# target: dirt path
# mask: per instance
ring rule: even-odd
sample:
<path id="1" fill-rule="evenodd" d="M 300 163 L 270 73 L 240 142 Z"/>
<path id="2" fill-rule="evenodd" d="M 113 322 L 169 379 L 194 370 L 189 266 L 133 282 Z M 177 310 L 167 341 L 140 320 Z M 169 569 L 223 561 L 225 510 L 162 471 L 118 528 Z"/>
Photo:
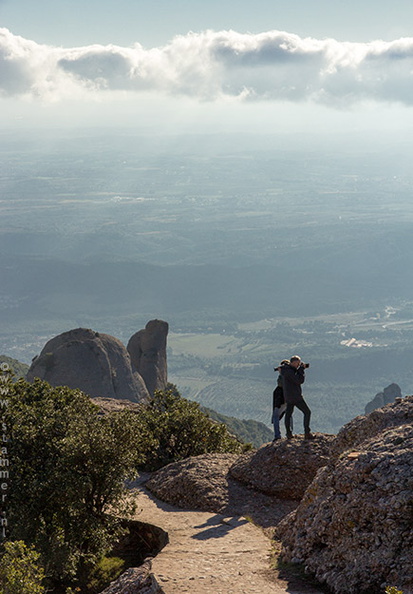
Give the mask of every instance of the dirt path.
<path id="1" fill-rule="evenodd" d="M 137 483 L 133 491 L 137 495 L 138 507 L 136 519 L 156 525 L 168 532 L 169 543 L 152 561 L 152 572 L 165 594 L 178 594 L 182 593 L 205 594 L 321 594 L 321 591 L 291 579 L 282 579 L 278 573 L 270 570 L 271 541 L 262 530 L 241 516 L 227 517 L 223 515 L 205 512 L 183 510 L 161 502 L 146 490 L 143 484 Z"/>

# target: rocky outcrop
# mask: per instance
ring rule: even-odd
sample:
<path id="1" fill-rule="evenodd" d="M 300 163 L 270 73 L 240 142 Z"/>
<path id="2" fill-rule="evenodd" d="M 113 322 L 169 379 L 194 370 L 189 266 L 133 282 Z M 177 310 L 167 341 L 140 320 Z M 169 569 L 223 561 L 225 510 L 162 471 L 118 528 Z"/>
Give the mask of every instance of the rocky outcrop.
<path id="1" fill-rule="evenodd" d="M 386 585 L 396 586 L 406 592 L 413 591 L 413 411 L 413 397 L 407 397 L 368 415 L 355 419 L 343 428 L 335 441 L 333 449 L 334 454 L 327 466 L 320 471 L 307 490 L 296 511 L 280 524 L 277 530 L 283 544 L 282 559 L 288 562 L 300 562 L 322 582 L 326 583 L 335 594 L 363 594 L 369 592 L 383 592 Z"/>
<path id="2" fill-rule="evenodd" d="M 164 594 L 164 590 L 160 586 L 151 571 L 151 562 L 148 560 L 138 568 L 128 568 L 118 579 L 111 583 L 109 587 L 100 593 L 102 594 Z"/>
<path id="3" fill-rule="evenodd" d="M 413 424 L 413 404 L 412 397 L 407 397 L 404 399 L 397 399 L 395 403 L 390 404 L 383 408 L 375 410 L 367 416 L 358 416 L 344 426 L 337 435 L 331 446 L 331 453 L 333 457 L 337 457 L 347 450 L 358 449 L 359 445 L 368 439 L 381 433 L 384 429 L 401 425 L 408 423 Z"/>
<path id="4" fill-rule="evenodd" d="M 296 508 L 298 502 L 288 501 L 282 501 L 275 497 L 256 491 L 241 483 L 232 477 L 229 471 L 238 458 L 238 454 L 205 454 L 170 464 L 152 474 L 150 479 L 145 486 L 161 500 L 181 508 L 193 510 L 200 510 L 223 514 L 227 516 L 245 516 L 251 518 L 254 523 L 262 527 L 268 536 L 272 537 L 275 527 L 282 518 Z"/>
<path id="5" fill-rule="evenodd" d="M 228 471 L 230 467 L 238 458 L 238 454 L 207 454 L 199 456 L 191 457 L 175 463 L 170 464 L 154 473 L 145 486 L 160 499 L 174 505 L 184 508 L 215 512 L 222 511 L 228 503 Z"/>
<path id="6" fill-rule="evenodd" d="M 365 405 L 365 414 L 368 414 L 377 409 L 394 402 L 397 398 L 401 398 L 402 396 L 400 387 L 397 384 L 393 383 L 388 386 L 381 392 L 377 393 L 373 399 Z"/>
<path id="7" fill-rule="evenodd" d="M 258 450 L 249 452 L 240 456 L 230 469 L 230 475 L 245 484 L 255 489 L 282 499 L 300 500 L 319 469 L 327 464 L 329 457 L 330 445 L 335 436 L 320 434 L 315 434 L 315 440 L 306 440 L 298 436 L 290 440 L 284 439 L 268 445 L 263 446 Z"/>
<path id="8" fill-rule="evenodd" d="M 167 360 L 166 349 L 168 329 L 168 323 L 160 320 L 151 320 L 146 326 L 144 330 L 140 330 L 131 337 L 128 343 L 127 347 L 132 363 L 133 368 L 142 376 L 150 395 L 154 394 L 155 390 L 164 390 L 167 383 Z"/>
<path id="9" fill-rule="evenodd" d="M 264 445 L 259 449 L 240 456 L 233 454 L 208 454 L 187 459 L 169 465 L 154 473 L 146 485 L 158 498 L 181 508 L 203 510 L 233 516 L 239 515 L 250 518 L 270 536 L 276 534 L 282 542 L 282 560 L 291 563 L 301 563 L 335 594 L 358 594 L 383 593 L 387 585 L 397 586 L 407 594 L 413 591 L 413 426 L 413 397 L 406 397 L 368 415 L 356 418 L 345 426 L 336 437 L 316 433 L 313 441 L 300 437 Z"/>
<path id="10" fill-rule="evenodd" d="M 136 499 L 140 520 L 162 527 L 168 531 L 169 543 L 152 561 L 152 571 L 165 593 L 172 594 L 220 594 L 279 594 L 287 592 L 287 585 L 285 581 L 277 578 L 269 568 L 270 542 L 255 524 L 256 515 L 249 515 L 248 519 L 235 513 L 214 513 L 177 508 L 161 502 L 149 494 L 142 482 L 140 486 L 136 485 Z M 240 494 L 239 504 L 243 505 L 246 499 L 253 503 L 255 493 L 244 487 Z M 267 518 L 272 512 L 267 498 L 263 513 Z M 308 588 L 301 590 L 288 588 L 288 592 L 309 592 Z M 273 508 L 278 509 L 280 502 L 273 500 Z M 204 464 L 203 469 L 209 468 Z"/>
<path id="11" fill-rule="evenodd" d="M 80 389 L 92 397 L 121 398 L 137 402 L 149 398 L 148 391 L 141 376 L 132 368 L 129 355 L 123 344 L 117 338 L 88 329 L 79 328 L 64 333 L 50 340 L 45 346 L 38 357 L 34 359 L 27 375 L 28 381 L 32 381 L 36 376 L 55 386 L 62 385 Z"/>

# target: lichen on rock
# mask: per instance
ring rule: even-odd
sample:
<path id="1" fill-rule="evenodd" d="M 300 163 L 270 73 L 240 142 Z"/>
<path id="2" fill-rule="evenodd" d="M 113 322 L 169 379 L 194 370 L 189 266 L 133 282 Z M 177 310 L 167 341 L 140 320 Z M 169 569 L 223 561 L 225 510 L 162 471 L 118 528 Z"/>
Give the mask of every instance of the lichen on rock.
<path id="1" fill-rule="evenodd" d="M 336 594 L 359 594 L 383 590 L 386 585 L 397 585 L 408 592 L 413 586 L 413 465 L 413 396 L 354 420 L 343 428 L 332 447 L 334 455 L 329 462 L 318 474 L 307 490 L 297 509 L 278 526 L 277 532 L 282 542 L 282 560 L 289 562 L 300 562 L 321 582 L 326 583 Z"/>
<path id="2" fill-rule="evenodd" d="M 239 481 L 257 490 L 283 499 L 300 500 L 319 469 L 327 464 L 329 459 L 330 445 L 334 435 L 316 434 L 315 440 L 306 440 L 297 435 L 294 439 L 288 440 L 287 439 L 264 445 L 259 449 L 241 455 L 231 467 L 230 474 Z"/>

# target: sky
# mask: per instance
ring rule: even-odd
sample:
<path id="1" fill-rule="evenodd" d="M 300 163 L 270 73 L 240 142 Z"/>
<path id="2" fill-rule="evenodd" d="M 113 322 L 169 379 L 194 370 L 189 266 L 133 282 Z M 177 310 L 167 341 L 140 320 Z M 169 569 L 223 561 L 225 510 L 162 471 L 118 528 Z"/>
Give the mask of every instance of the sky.
<path id="1" fill-rule="evenodd" d="M 6 130 L 36 127 L 135 127 L 167 132 L 307 132 L 380 130 L 385 134 L 410 134 L 413 125 L 413 3 L 409 0 L 310 0 L 259 0 L 251 1 L 201 0 L 53 0 L 0 0 L 0 129 Z"/>

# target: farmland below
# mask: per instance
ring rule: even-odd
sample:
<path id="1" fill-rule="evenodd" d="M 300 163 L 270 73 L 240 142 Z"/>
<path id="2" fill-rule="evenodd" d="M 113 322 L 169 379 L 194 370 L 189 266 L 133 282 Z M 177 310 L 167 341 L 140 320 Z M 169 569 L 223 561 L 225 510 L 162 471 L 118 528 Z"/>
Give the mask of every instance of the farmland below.
<path id="1" fill-rule="evenodd" d="M 38 132 L 18 135 L 2 133 L 0 173 L 0 304 L 2 353 L 28 363 L 52 336 L 76 327 L 88 327 L 127 340 L 150 319 L 161 318 L 169 322 L 168 358 L 170 379 L 186 395 L 223 414 L 270 423 L 271 396 L 276 377 L 272 367 L 282 359 L 296 353 L 310 363 L 304 391 L 313 413 L 312 429 L 334 433 L 353 416 L 363 413 L 365 404 L 392 381 L 399 384 L 404 395 L 410 393 L 413 382 L 413 277 L 409 272 L 413 266 L 411 140 L 392 144 L 362 139 L 356 146 L 341 138 L 320 137 L 316 146 L 297 136 L 210 136 L 156 137 L 132 132 Z M 301 417 L 297 413 L 296 430 L 301 430 Z"/>

